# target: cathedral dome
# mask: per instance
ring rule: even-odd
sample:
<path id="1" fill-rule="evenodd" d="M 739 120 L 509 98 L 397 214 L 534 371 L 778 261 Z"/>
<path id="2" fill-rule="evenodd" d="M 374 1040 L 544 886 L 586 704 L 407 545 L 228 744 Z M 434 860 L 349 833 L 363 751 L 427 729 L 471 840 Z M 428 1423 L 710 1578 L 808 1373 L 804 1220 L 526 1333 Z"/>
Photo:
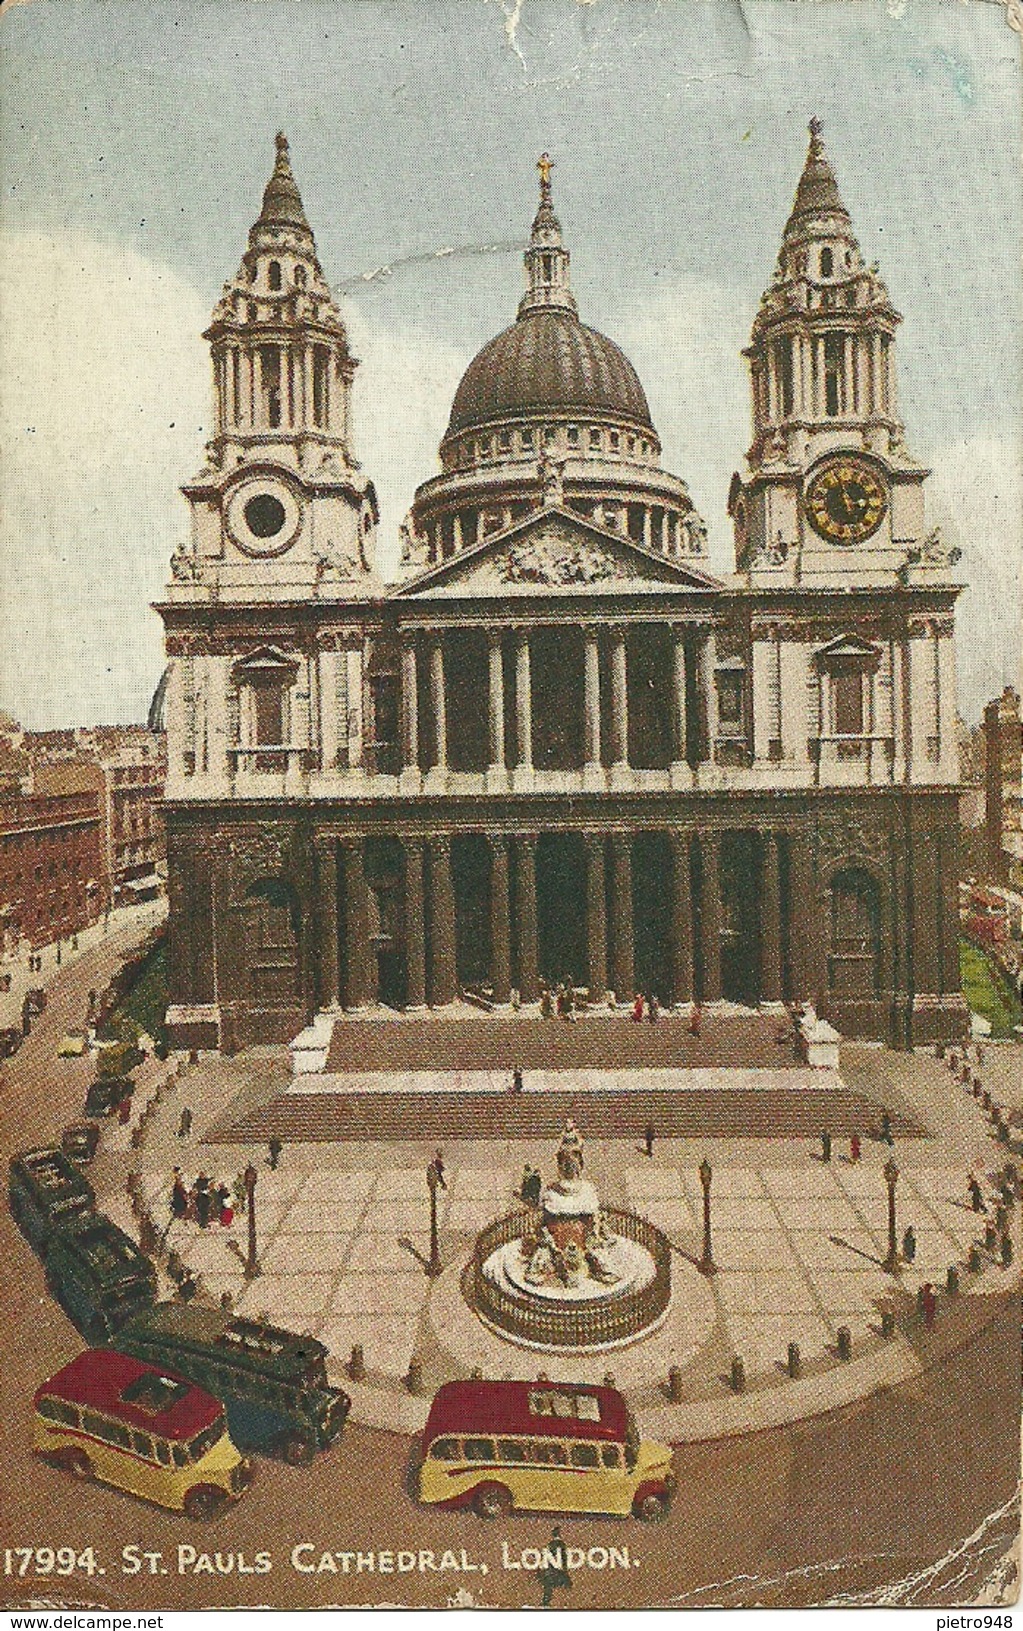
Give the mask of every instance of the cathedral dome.
<path id="1" fill-rule="evenodd" d="M 610 416 L 653 429 L 645 392 L 631 363 L 615 342 L 587 326 L 568 307 L 551 305 L 526 308 L 515 322 L 484 346 L 468 367 L 455 393 L 446 436 L 497 420 L 547 413 Z"/>

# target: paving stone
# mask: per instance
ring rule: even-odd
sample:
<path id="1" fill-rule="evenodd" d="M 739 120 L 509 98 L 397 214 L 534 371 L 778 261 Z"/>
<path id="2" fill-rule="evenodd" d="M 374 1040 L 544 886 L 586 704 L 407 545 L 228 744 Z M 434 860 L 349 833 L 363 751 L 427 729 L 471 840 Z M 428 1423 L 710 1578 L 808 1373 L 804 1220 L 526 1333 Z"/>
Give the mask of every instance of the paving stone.
<path id="1" fill-rule="evenodd" d="M 259 1260 L 264 1272 L 279 1275 L 307 1275 L 313 1267 L 334 1275 L 340 1272 L 353 1238 L 349 1235 L 336 1234 L 315 1237 L 319 1245 L 314 1257 L 310 1250 L 309 1237 L 301 1235 L 277 1235 L 259 1253 Z"/>
<path id="2" fill-rule="evenodd" d="M 422 1277 L 422 1265 L 408 1248 L 400 1244 L 397 1234 L 381 1232 L 375 1234 L 363 1232 L 355 1239 L 345 1264 L 345 1272 L 388 1273 Z M 411 1244 L 424 1260 L 429 1257 L 429 1234 L 411 1236 Z"/>
<path id="3" fill-rule="evenodd" d="M 355 1314 L 330 1318 L 319 1328 L 318 1337 L 342 1364 L 348 1361 L 354 1344 L 362 1344 L 366 1368 L 372 1372 L 380 1372 L 397 1380 L 406 1374 L 414 1351 L 419 1323 L 418 1318 Z"/>
<path id="4" fill-rule="evenodd" d="M 326 1200 L 321 1203 L 297 1204 L 290 1207 L 279 1220 L 277 1234 L 308 1234 L 353 1233 L 361 1224 L 365 1210 L 365 1202 L 342 1200 L 335 1202 Z"/>
<path id="5" fill-rule="evenodd" d="M 748 1230 L 714 1230 L 712 1234 L 712 1254 L 715 1262 L 723 1269 L 799 1269 L 798 1261 L 794 1259 L 785 1235 L 779 1231 L 763 1232 Z"/>
<path id="6" fill-rule="evenodd" d="M 364 1203 L 373 1187 L 378 1175 L 374 1172 L 342 1169 L 312 1172 L 302 1182 L 295 1199 L 301 1206 L 322 1204 L 331 1201 L 338 1203 L 353 1203 L 358 1200 Z"/>
<path id="7" fill-rule="evenodd" d="M 737 1271 L 721 1271 L 713 1279 L 714 1290 L 722 1307 L 730 1314 L 768 1314 L 789 1312 L 812 1313 L 818 1312 L 812 1289 L 805 1278 L 799 1272 Z"/>
<path id="8" fill-rule="evenodd" d="M 247 1285 L 235 1302 L 236 1311 L 246 1314 L 255 1313 L 265 1305 L 267 1296 L 271 1295 L 276 1306 L 286 1308 L 290 1314 L 302 1319 L 303 1327 L 308 1325 L 311 1318 L 322 1319 L 329 1308 L 333 1284 L 332 1275 L 325 1273 L 276 1275 L 273 1271 L 266 1271 Z M 284 1319 L 283 1324 L 287 1327 L 288 1321 Z"/>
<path id="9" fill-rule="evenodd" d="M 790 1233 L 792 1246 L 802 1263 L 814 1273 L 818 1270 L 844 1272 L 851 1270 L 876 1268 L 884 1253 L 873 1239 L 863 1231 L 842 1231 L 833 1239 L 814 1230 L 798 1230 Z"/>
<path id="10" fill-rule="evenodd" d="M 345 1315 L 361 1313 L 380 1315 L 405 1314 L 409 1316 L 421 1309 L 427 1299 L 430 1283 L 420 1267 L 418 1274 L 374 1274 L 348 1271 L 334 1290 L 330 1302 L 330 1315 Z"/>
<path id="11" fill-rule="evenodd" d="M 627 1168 L 625 1175 L 626 1186 L 629 1194 L 634 1197 L 681 1197 L 684 1193 L 681 1171 L 670 1167 L 658 1167 L 651 1164 L 645 1167 Z"/>

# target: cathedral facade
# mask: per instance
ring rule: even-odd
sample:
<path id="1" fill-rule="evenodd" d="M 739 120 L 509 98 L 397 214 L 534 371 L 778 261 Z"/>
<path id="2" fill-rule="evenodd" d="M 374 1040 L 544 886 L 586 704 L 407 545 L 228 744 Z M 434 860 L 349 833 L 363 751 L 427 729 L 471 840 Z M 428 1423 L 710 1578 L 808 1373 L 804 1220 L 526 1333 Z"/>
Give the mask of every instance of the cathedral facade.
<path id="1" fill-rule="evenodd" d="M 663 1004 L 811 1002 L 843 1032 L 905 1046 L 963 1034 L 957 947 L 956 557 L 924 523 L 925 470 L 908 452 L 896 401 L 895 312 L 876 267 L 865 266 L 816 123 L 773 275 L 748 344 L 754 439 L 729 495 L 736 569 L 724 578 L 709 569 L 705 528 L 684 481 L 665 471 L 643 386 L 620 347 L 580 321 L 545 155 L 517 319 L 480 350 L 456 390 L 435 476 L 420 485 L 402 535 L 403 575 L 386 585 L 377 573 L 377 496 L 354 456 L 349 399 L 356 363 L 318 258 L 283 138 L 238 274 L 225 287 L 206 334 L 213 360 L 216 418 L 203 469 L 184 489 L 193 524 L 160 609 L 166 629 L 172 1038 L 181 1046 L 237 1047 L 291 1038 L 314 1017 L 384 1004 L 411 1011 L 468 996 L 483 1006 L 536 1002 L 543 983 L 569 980 L 596 1005 L 653 992 Z"/>

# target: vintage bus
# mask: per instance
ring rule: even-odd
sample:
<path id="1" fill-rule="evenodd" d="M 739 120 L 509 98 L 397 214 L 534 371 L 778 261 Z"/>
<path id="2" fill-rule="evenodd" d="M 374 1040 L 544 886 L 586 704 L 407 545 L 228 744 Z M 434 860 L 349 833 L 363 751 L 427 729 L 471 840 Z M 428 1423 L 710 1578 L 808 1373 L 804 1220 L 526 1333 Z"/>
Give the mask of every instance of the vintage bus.
<path id="1" fill-rule="evenodd" d="M 39 1255 L 45 1256 L 53 1229 L 93 1209 L 95 1202 L 94 1190 L 79 1169 L 57 1148 L 37 1148 L 15 1156 L 9 1164 L 9 1210 L 20 1231 Z"/>
<path id="2" fill-rule="evenodd" d="M 229 1436 L 223 1406 L 202 1390 L 180 1378 L 108 1349 L 86 1350 L 38 1388 L 34 1398 L 33 1447 L 35 1453 L 81 1481 L 93 1479 L 196 1519 L 207 1519 L 241 1496 L 253 1478 L 251 1464 L 240 1456 Z"/>
<path id="3" fill-rule="evenodd" d="M 271 1452 L 296 1465 L 310 1461 L 317 1450 L 326 1448 L 340 1435 L 351 1404 L 347 1393 L 328 1385 L 325 1369 L 327 1349 L 317 1340 L 215 1309 L 164 1302 L 120 1330 L 114 1340 L 118 1348 L 148 1362 L 164 1365 L 224 1400 L 232 1435 L 242 1448 Z"/>
<path id="4" fill-rule="evenodd" d="M 668 1508 L 674 1484 L 670 1446 L 640 1440 L 623 1396 L 613 1388 L 541 1382 L 472 1380 L 445 1384 L 435 1396 L 421 1441 L 418 1496 L 424 1502 L 452 1507 L 471 1507 L 482 1517 L 495 1518 L 515 1509 L 581 1513 L 633 1514 L 645 1519 L 659 1518 Z"/>
<path id="5" fill-rule="evenodd" d="M 121 1326 L 153 1304 L 157 1294 L 157 1275 L 151 1260 L 143 1254 L 133 1240 L 102 1213 L 90 1212 L 78 1215 L 52 1231 L 46 1257 L 46 1282 L 50 1293 L 89 1342 L 107 1342 Z"/>

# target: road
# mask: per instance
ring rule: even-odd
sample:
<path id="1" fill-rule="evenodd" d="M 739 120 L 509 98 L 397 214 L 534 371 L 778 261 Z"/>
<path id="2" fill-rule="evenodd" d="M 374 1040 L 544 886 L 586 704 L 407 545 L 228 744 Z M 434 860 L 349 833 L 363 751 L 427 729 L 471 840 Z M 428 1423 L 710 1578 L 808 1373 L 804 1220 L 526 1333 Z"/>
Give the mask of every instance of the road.
<path id="1" fill-rule="evenodd" d="M 1019 1418 L 1019 1311 L 1017 1302 L 992 1300 L 993 1322 L 928 1376 L 880 1393 L 849 1409 L 790 1428 L 676 1450 L 679 1488 L 671 1515 L 657 1526 L 621 1519 L 562 1519 L 563 1538 L 587 1557 L 554 1604 L 577 1609 L 689 1602 L 805 1606 L 919 1574 L 956 1547 L 1011 1497 L 1018 1481 L 1018 1439 L 1004 1428 Z M 406 1491 L 410 1441 L 353 1424 L 337 1447 L 306 1469 L 260 1460 L 256 1482 L 240 1504 L 206 1527 L 97 1486 L 79 1486 L 33 1458 L 29 1448 L 29 1402 L 36 1386 L 82 1347 L 77 1334 L 46 1294 L 41 1267 L 0 1208 L 0 1260 L 3 1264 L 0 1389 L 5 1455 L 0 1500 L 0 1566 L 7 1547 L 93 1547 L 104 1575 L 79 1572 L 67 1579 L 0 1573 L 0 1605 L 44 1600 L 135 1609 L 402 1603 L 441 1607 L 461 1589 L 487 1606 L 536 1605 L 540 1595 L 528 1552 L 550 1538 L 550 1519 L 516 1516 L 491 1526 L 468 1514 L 421 1510 Z M 17 1056 L 0 1067 L 0 1140 L 5 1153 L 51 1140 L 58 1128 L 78 1117 L 90 1072 L 89 1060 L 57 1061 L 54 1048 L 62 1030 L 80 1025 L 88 990 L 101 985 L 137 930 L 123 930 L 57 973 L 46 1012 Z M 922 1600 L 965 1602 L 1009 1539 L 1004 1522 L 957 1565 L 940 1571 Z M 379 1553 L 416 1553 L 414 1572 L 381 1574 Z M 326 1553 L 338 1572 L 305 1573 L 291 1562 L 294 1546 L 300 1563 L 317 1565 Z M 347 1578 L 335 1553 L 373 1554 L 373 1568 L 350 1557 Z M 257 1552 L 270 1554 L 270 1573 L 239 1572 L 254 1567 Z"/>

